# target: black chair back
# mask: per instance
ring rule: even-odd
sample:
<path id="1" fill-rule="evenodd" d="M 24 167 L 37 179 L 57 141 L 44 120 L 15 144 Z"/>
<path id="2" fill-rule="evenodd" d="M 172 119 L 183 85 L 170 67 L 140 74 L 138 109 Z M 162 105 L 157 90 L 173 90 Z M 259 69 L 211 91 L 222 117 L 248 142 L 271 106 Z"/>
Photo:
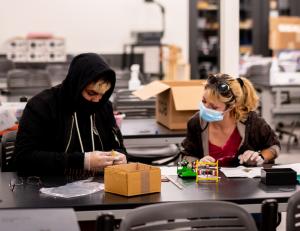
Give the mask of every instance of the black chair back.
<path id="1" fill-rule="evenodd" d="M 120 227 L 120 231 L 129 231 L 133 230 L 137 231 L 171 230 L 202 230 L 208 231 L 225 230 L 256 231 L 257 229 L 253 218 L 248 212 L 236 204 L 228 202 L 218 201 L 189 201 L 187 202 L 173 202 L 150 205 L 140 207 L 132 210 L 127 213 L 121 223 Z"/>
<path id="2" fill-rule="evenodd" d="M 287 209 L 286 226 L 286 230 L 291 231 L 299 231 L 300 229 L 300 192 L 296 192 L 293 196 L 289 198 L 288 203 Z"/>
<path id="3" fill-rule="evenodd" d="M 1 171 L 4 172 L 11 172 L 15 171 L 14 159 L 13 157 L 14 153 L 15 143 L 17 131 L 16 130 L 14 131 L 10 131 L 4 134 L 3 134 L 1 142 Z"/>

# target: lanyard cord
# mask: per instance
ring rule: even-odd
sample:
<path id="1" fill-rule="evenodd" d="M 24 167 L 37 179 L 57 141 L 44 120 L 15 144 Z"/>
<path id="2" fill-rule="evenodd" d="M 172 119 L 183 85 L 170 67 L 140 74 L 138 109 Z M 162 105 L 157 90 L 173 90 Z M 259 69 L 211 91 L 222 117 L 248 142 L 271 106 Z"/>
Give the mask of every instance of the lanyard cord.
<path id="1" fill-rule="evenodd" d="M 81 150 L 84 154 L 84 150 L 82 141 L 79 128 L 78 123 L 77 115 L 76 112 L 74 112 L 75 122 L 77 132 L 78 136 L 81 149 Z M 91 127 L 91 132 L 92 146 L 93 152 L 95 149 L 95 147 L 93 133 L 93 123 L 92 114 L 90 117 Z"/>

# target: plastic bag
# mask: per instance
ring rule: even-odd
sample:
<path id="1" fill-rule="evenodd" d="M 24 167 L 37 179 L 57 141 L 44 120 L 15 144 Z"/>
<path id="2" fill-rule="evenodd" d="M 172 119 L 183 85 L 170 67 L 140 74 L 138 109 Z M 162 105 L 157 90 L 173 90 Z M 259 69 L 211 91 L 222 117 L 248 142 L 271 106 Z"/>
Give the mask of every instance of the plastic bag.
<path id="1" fill-rule="evenodd" d="M 69 198 L 87 195 L 90 194 L 100 191 L 104 189 L 104 183 L 92 182 L 93 178 L 89 178 L 85 180 L 76 181 L 62 186 L 57 187 L 45 188 L 41 188 L 40 191 L 42 193 L 56 197 Z"/>

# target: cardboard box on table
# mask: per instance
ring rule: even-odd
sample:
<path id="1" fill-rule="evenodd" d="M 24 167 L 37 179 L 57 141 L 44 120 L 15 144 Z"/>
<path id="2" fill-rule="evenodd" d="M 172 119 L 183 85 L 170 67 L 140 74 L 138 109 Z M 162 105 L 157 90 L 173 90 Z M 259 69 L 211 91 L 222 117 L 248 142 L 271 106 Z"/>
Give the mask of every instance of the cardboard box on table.
<path id="1" fill-rule="evenodd" d="M 206 80 L 190 80 L 188 81 L 155 81 L 149 84 L 134 92 L 133 94 L 143 100 L 145 100 L 151 97 L 156 96 L 156 120 L 163 125 L 171 129 L 186 129 L 187 122 L 190 117 L 199 110 L 199 104 L 202 98 L 204 87 Z"/>
<path id="2" fill-rule="evenodd" d="M 300 49 L 300 17 L 282 16 L 280 17 L 271 17 L 270 20 L 270 26 L 269 47 L 274 50 L 292 49 Z"/>
<path id="3" fill-rule="evenodd" d="M 151 193 L 157 192 L 161 192 L 161 175 L 160 168 L 144 164 L 138 163 L 131 163 L 129 164 L 115 165 L 106 167 L 104 171 L 104 176 L 105 192 L 109 192 L 118 194 L 126 196 L 132 196 Z"/>

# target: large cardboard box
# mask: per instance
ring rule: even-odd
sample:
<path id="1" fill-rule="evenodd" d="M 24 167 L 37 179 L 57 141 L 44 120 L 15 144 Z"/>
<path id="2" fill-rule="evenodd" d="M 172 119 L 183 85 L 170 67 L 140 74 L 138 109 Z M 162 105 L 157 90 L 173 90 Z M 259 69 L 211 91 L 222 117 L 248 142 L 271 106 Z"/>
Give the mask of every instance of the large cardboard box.
<path id="1" fill-rule="evenodd" d="M 292 17 L 282 16 L 280 17 L 271 17 L 270 20 L 270 30 L 269 43 L 269 47 L 274 50 L 291 49 L 300 49 L 300 17 Z"/>
<path id="2" fill-rule="evenodd" d="M 152 193 L 161 191 L 161 173 L 159 167 L 154 167 L 149 165 L 138 163 L 129 163 L 131 164 L 115 165 L 106 167 L 104 171 L 104 177 L 105 191 L 122 195 L 127 196 L 131 196 Z"/>
<path id="3" fill-rule="evenodd" d="M 199 104 L 202 98 L 204 87 L 206 80 L 192 80 L 188 81 L 155 81 L 132 93 L 143 100 L 147 99 L 156 95 L 156 120 L 170 129 L 186 129 L 188 119 L 195 113 L 199 110 Z"/>

